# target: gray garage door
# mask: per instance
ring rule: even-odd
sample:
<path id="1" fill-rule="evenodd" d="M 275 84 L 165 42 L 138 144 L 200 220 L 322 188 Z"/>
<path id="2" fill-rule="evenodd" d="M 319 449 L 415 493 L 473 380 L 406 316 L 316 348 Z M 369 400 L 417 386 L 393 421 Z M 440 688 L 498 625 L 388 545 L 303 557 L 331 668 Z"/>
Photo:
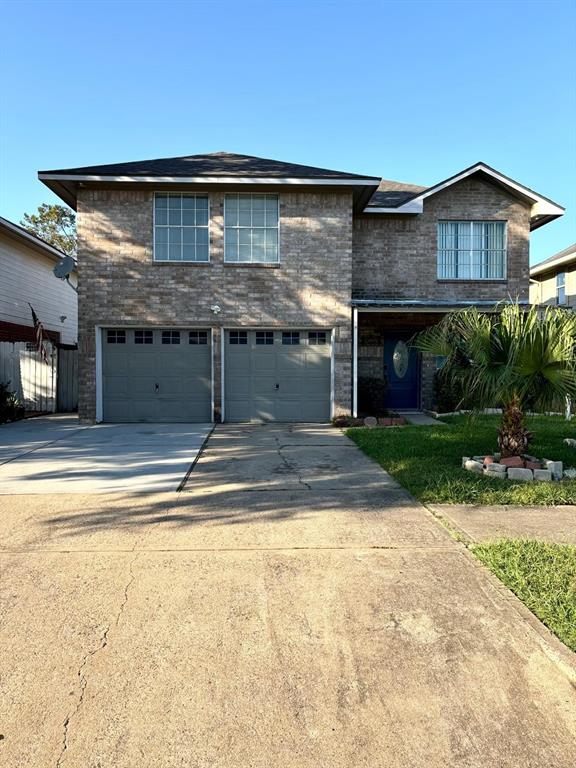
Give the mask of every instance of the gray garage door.
<path id="1" fill-rule="evenodd" d="M 103 329 L 103 420 L 111 422 L 208 422 L 212 420 L 211 409 L 211 333 L 209 329 L 111 329 Z"/>
<path id="2" fill-rule="evenodd" d="M 331 364 L 330 330 L 228 330 L 225 337 L 225 421 L 254 421 L 323 422 L 330 420 Z"/>

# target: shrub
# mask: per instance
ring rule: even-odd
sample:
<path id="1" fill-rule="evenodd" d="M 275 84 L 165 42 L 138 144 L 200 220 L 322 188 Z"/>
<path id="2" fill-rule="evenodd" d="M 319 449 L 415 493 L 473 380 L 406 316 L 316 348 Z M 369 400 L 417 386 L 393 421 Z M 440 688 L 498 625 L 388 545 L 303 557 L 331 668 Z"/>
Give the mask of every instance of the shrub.
<path id="1" fill-rule="evenodd" d="M 24 409 L 16 395 L 9 388 L 10 382 L 4 383 L 0 383 L 0 423 L 5 423 L 23 418 L 24 414 Z"/>
<path id="2" fill-rule="evenodd" d="M 378 417 L 386 416 L 388 412 L 384 405 L 385 397 L 388 387 L 386 379 L 381 377 L 359 377 L 358 382 L 358 398 L 359 410 L 362 414 Z"/>

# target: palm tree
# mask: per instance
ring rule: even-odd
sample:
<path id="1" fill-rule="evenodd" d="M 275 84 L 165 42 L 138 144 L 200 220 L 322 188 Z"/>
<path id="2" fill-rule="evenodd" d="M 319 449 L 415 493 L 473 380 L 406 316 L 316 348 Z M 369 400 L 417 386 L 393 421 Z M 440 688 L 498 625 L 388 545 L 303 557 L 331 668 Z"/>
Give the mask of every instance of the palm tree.
<path id="1" fill-rule="evenodd" d="M 551 410 L 566 398 L 574 399 L 576 395 L 576 312 L 548 306 L 543 312 L 534 307 L 526 309 L 516 303 L 496 306 L 491 314 L 482 313 L 473 307 L 447 314 L 440 322 L 417 335 L 411 342 L 421 351 L 445 357 L 446 361 L 440 373 L 446 382 L 459 388 L 476 409 L 501 406 L 503 410 L 498 442 L 502 456 L 519 455 L 526 452 L 531 436 L 524 424 L 524 415 L 527 410 Z"/>

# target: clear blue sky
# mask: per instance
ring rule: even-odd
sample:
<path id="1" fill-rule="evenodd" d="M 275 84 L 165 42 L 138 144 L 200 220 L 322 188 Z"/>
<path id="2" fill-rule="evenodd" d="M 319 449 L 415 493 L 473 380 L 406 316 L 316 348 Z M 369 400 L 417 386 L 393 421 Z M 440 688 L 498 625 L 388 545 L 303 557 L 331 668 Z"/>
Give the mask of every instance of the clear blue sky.
<path id="1" fill-rule="evenodd" d="M 431 185 L 481 159 L 568 208 L 565 217 L 536 231 L 532 237 L 533 263 L 576 241 L 576 113 L 575 76 L 576 3 L 563 0 L 493 0 L 369 2 L 294 1 L 290 2 L 105 2 L 16 2 L 0 0 L 3 33 L 0 54 L 0 215 L 16 221 L 43 202 L 57 200 L 36 178 L 37 170 L 227 150 Z"/>

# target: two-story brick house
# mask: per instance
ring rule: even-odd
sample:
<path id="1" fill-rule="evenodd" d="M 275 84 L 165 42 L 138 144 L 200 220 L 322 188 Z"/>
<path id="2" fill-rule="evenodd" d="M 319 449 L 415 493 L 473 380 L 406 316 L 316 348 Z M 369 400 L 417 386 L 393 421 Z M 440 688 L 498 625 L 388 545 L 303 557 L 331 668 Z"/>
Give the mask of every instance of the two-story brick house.
<path id="1" fill-rule="evenodd" d="M 331 416 L 361 411 L 362 381 L 387 382 L 382 395 L 391 408 L 416 408 L 430 405 L 433 363 L 422 359 L 405 343 L 413 333 L 454 308 L 472 303 L 487 308 L 502 300 L 528 301 L 529 232 L 563 214 L 563 208 L 481 163 L 433 187 L 424 188 L 366 176 L 225 153 L 41 172 L 39 178 L 78 212 L 80 414 L 84 419 L 111 421 L 186 421 L 233 420 L 327 421 Z"/>

